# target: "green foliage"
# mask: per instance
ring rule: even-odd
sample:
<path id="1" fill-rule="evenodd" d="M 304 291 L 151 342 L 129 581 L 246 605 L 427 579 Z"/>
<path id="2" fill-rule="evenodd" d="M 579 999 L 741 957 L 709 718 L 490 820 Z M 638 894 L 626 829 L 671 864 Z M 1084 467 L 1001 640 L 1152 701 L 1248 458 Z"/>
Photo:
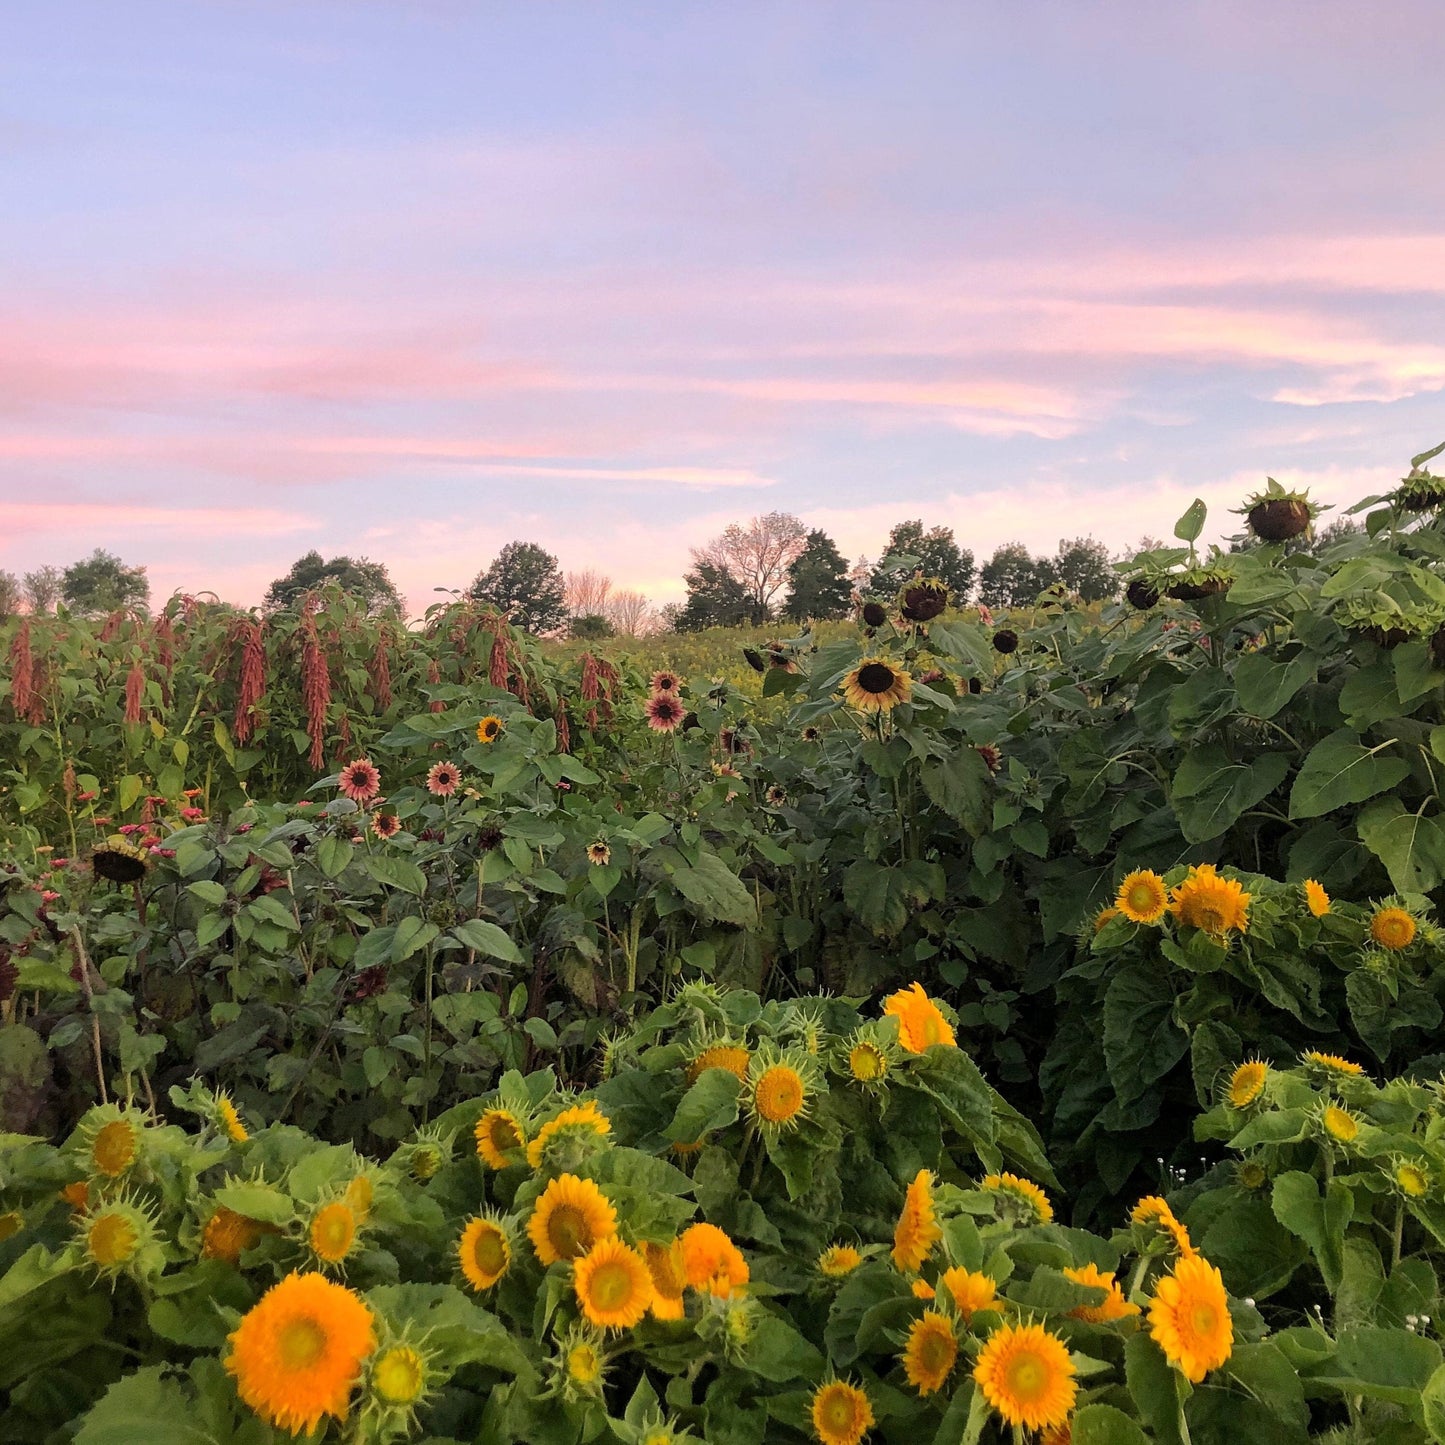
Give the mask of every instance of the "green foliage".
<path id="1" fill-rule="evenodd" d="M 268 610 L 294 607 L 306 595 L 332 584 L 363 602 L 366 611 L 373 614 L 401 609 L 401 600 L 384 564 L 342 555 L 323 561 L 321 554 L 313 549 L 297 560 L 286 574 L 271 583 L 265 596 L 265 605 Z"/>
<path id="2" fill-rule="evenodd" d="M 515 541 L 505 545 L 489 566 L 476 577 L 468 590 L 468 595 L 508 615 L 515 626 L 534 635 L 554 632 L 566 622 L 565 583 L 556 557 L 535 543 Z"/>
<path id="3" fill-rule="evenodd" d="M 78 561 L 65 569 L 61 579 L 61 596 L 67 605 L 83 617 L 128 608 L 144 608 L 149 600 L 149 586 L 143 566 L 127 567 L 117 555 L 98 548 L 89 557 Z"/>
<path id="4" fill-rule="evenodd" d="M 796 622 L 839 619 L 847 615 L 851 604 L 852 587 L 848 575 L 848 564 L 830 537 L 819 529 L 808 532 L 803 549 L 788 567 L 788 594 L 785 610 L 787 617 Z"/>
<path id="5" fill-rule="evenodd" d="M 959 546 L 950 527 L 936 525 L 925 531 L 921 520 L 915 519 L 897 524 L 891 530 L 884 553 L 870 580 L 870 591 L 879 596 L 888 596 L 897 591 L 910 576 L 919 571 L 926 577 L 937 577 L 956 597 L 965 598 L 971 593 L 975 578 L 975 564 L 972 552 Z"/>

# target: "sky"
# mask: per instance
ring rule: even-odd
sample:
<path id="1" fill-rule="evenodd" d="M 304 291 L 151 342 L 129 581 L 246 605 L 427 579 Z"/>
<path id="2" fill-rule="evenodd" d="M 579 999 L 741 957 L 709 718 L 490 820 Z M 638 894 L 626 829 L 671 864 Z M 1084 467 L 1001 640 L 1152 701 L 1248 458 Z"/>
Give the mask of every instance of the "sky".
<path id="1" fill-rule="evenodd" d="M 943 0 L 509 0 L 283 0 L 56 0 L 0 10 L 0 567 L 18 573 L 105 547 L 147 568 L 156 602 L 180 588 L 249 605 L 306 550 L 384 561 L 415 613 L 470 581 L 510 539 L 541 542 L 570 570 L 596 569 L 662 603 L 680 598 L 690 552 L 733 520 L 781 509 L 831 533 L 847 556 L 877 558 L 895 521 L 947 525 L 981 559 L 1009 540 L 1052 553 L 1061 538 L 1090 533 L 1120 550 L 1144 534 L 1163 536 L 1196 494 L 1210 503 L 1212 535 L 1238 528 L 1228 511 L 1270 474 L 1341 506 L 1393 484 L 1410 455 L 1445 439 L 1445 32 L 1426 0 L 1174 4 Z"/>

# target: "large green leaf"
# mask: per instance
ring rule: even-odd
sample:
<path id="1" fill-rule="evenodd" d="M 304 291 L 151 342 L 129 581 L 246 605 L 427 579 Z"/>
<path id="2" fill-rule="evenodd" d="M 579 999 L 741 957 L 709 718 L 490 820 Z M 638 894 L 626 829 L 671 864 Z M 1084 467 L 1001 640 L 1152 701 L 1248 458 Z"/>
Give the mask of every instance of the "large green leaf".
<path id="1" fill-rule="evenodd" d="M 1074 1415 L 1071 1422 L 1071 1445 L 1147 1445 L 1147 1438 L 1138 1424 L 1114 1406 L 1100 1403 L 1084 1405 Z"/>
<path id="2" fill-rule="evenodd" d="M 1382 744 L 1373 749 L 1364 747 L 1352 730 L 1345 728 L 1330 734 L 1313 748 L 1295 780 L 1290 799 L 1289 814 L 1294 819 L 1315 817 L 1347 805 L 1362 802 L 1399 783 L 1408 774 L 1409 766 L 1403 759 L 1381 755 Z"/>
<path id="3" fill-rule="evenodd" d="M 1120 970 L 1109 985 L 1104 1002 L 1104 1044 L 1109 1076 L 1119 1097 L 1126 1101 L 1136 1099 L 1166 1074 L 1186 1055 L 1190 1037 L 1173 1019 L 1176 995 L 1167 966 L 1135 964 Z"/>
<path id="4" fill-rule="evenodd" d="M 845 901 L 857 917 L 876 934 L 889 938 L 901 931 L 914 909 L 928 901 L 933 891 L 928 872 L 902 865 L 890 866 L 861 858 L 850 865 L 844 877 L 843 889 Z"/>
<path id="5" fill-rule="evenodd" d="M 1343 1270 L 1344 1232 L 1350 1221 L 1353 1206 L 1350 1191 L 1338 1181 L 1332 1182 L 1323 1198 L 1315 1178 L 1300 1171 L 1288 1171 L 1275 1180 L 1272 1197 L 1273 1212 L 1280 1223 L 1310 1246 L 1327 1286 L 1333 1290 L 1339 1286 Z"/>
<path id="6" fill-rule="evenodd" d="M 466 947 L 486 956 L 506 962 L 519 963 L 524 960 L 517 946 L 505 931 L 494 923 L 485 920 L 471 919 L 457 925 L 452 931 L 452 935 Z"/>
<path id="7" fill-rule="evenodd" d="M 1279 752 L 1258 754 L 1252 761 L 1234 761 L 1220 744 L 1209 744 L 1190 750 L 1174 775 L 1172 788 L 1176 815 L 1185 840 L 1198 844 L 1222 835 L 1243 813 L 1267 797 L 1283 781 L 1289 770 L 1289 757 Z"/>
<path id="8" fill-rule="evenodd" d="M 757 912 L 753 897 L 745 885 L 715 852 L 702 851 L 694 864 L 689 864 L 680 853 L 675 853 L 676 863 L 666 869 L 669 880 L 703 919 L 744 927 L 754 927 L 757 923 Z"/>
<path id="9" fill-rule="evenodd" d="M 1240 658 L 1234 678 L 1240 706 L 1246 712 L 1261 718 L 1272 718 L 1290 701 L 1301 688 L 1314 679 L 1317 662 L 1312 654 L 1302 651 L 1283 663 L 1276 649 L 1265 649 Z"/>
<path id="10" fill-rule="evenodd" d="M 1433 891 L 1445 878 L 1445 828 L 1439 819 L 1410 811 L 1394 797 L 1376 799 L 1360 812 L 1357 825 L 1360 838 L 1385 866 L 1395 889 L 1402 892 L 1425 893 Z"/>

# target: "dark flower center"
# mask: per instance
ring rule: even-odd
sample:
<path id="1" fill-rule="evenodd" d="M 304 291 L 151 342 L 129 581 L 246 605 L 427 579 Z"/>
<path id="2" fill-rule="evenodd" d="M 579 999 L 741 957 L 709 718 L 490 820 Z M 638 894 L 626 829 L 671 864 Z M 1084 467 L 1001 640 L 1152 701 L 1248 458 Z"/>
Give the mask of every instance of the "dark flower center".
<path id="1" fill-rule="evenodd" d="M 894 685 L 895 675 L 891 668 L 881 663 L 869 663 L 862 667 L 858 674 L 858 685 L 863 691 L 872 695 L 880 695 L 889 691 Z"/>

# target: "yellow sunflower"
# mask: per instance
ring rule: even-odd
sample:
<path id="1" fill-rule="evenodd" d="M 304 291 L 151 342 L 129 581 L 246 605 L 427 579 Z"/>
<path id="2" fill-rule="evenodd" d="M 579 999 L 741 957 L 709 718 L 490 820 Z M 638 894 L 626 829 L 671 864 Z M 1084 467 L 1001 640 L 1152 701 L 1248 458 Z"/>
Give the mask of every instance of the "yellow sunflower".
<path id="1" fill-rule="evenodd" d="M 319 1208 L 313 1215 L 308 1228 L 308 1241 L 312 1250 L 319 1260 L 328 1265 L 338 1264 L 350 1254 L 356 1242 L 358 1227 L 358 1221 L 352 1208 L 342 1200 L 333 1200 Z"/>
<path id="2" fill-rule="evenodd" d="M 478 1155 L 489 1168 L 499 1171 L 522 1160 L 526 1141 L 525 1129 L 518 1117 L 508 1109 L 496 1107 L 484 1111 L 475 1127 L 474 1136 Z"/>
<path id="3" fill-rule="evenodd" d="M 817 1266 L 821 1273 L 832 1278 L 847 1276 L 863 1262 L 863 1255 L 855 1248 L 848 1245 L 834 1244 L 825 1249 L 818 1257 Z"/>
<path id="4" fill-rule="evenodd" d="M 751 1058 L 749 1050 L 742 1046 L 723 1043 L 715 1043 L 705 1047 L 692 1059 L 687 1071 L 688 1084 L 694 1083 L 709 1069 L 719 1068 L 731 1073 L 742 1082 L 746 1081 Z"/>
<path id="5" fill-rule="evenodd" d="M 85 1217 L 81 1226 L 81 1236 L 86 1257 L 104 1274 L 114 1275 L 134 1263 L 141 1250 L 154 1237 L 150 1219 L 133 1204 L 122 1201 L 105 1207 Z"/>
<path id="6" fill-rule="evenodd" d="M 915 982 L 907 988 L 897 991 L 884 1001 L 883 1014 L 899 1019 L 899 1043 L 909 1053 L 921 1053 L 933 1045 L 956 1046 L 954 1030 L 934 1000 L 929 997 L 919 983 Z"/>
<path id="7" fill-rule="evenodd" d="M 727 1298 L 750 1281 L 750 1269 L 743 1255 L 725 1231 L 711 1223 L 699 1222 L 688 1227 L 679 1238 L 685 1276 L 689 1286 L 706 1291 L 720 1298 Z"/>
<path id="8" fill-rule="evenodd" d="M 1200 1255 L 1180 1259 L 1172 1274 L 1161 1279 L 1149 1308 L 1150 1333 L 1171 1364 L 1177 1368 L 1194 1384 L 1201 1383 L 1209 1371 L 1227 1362 L 1232 1351 L 1233 1330 L 1221 1274 Z"/>
<path id="9" fill-rule="evenodd" d="M 504 729 L 504 724 L 501 718 L 494 715 L 489 715 L 482 718 L 477 725 L 476 730 L 477 741 L 484 744 L 491 744 L 500 736 Z"/>
<path id="10" fill-rule="evenodd" d="M 795 1128 L 807 1111 L 811 1092 L 809 1074 L 795 1061 L 785 1057 L 773 1058 L 761 1057 L 754 1062 L 749 1075 L 749 1111 L 762 1129 L 774 1132 Z"/>
<path id="11" fill-rule="evenodd" d="M 844 1381 L 829 1380 L 816 1389 L 811 1400 L 811 1416 L 815 1434 L 821 1445 L 858 1445 L 876 1420 L 867 1394 L 860 1388 Z"/>
<path id="12" fill-rule="evenodd" d="M 375 1347 L 374 1314 L 358 1295 L 318 1273 L 293 1272 L 270 1289 L 231 1332 L 225 1367 L 235 1377 L 238 1396 L 269 1424 L 298 1435 L 313 1432 L 324 1415 L 345 1420 L 352 1390 L 361 1375 L 362 1364 Z"/>
<path id="13" fill-rule="evenodd" d="M 1150 925 L 1158 922 L 1168 910 L 1168 892 L 1162 876 L 1150 870 L 1135 870 L 1123 879 L 1117 892 L 1115 906 L 1119 913 L 1134 923 Z"/>
<path id="14" fill-rule="evenodd" d="M 1316 918 L 1329 914 L 1331 910 L 1331 900 L 1325 888 L 1314 879 L 1306 879 L 1302 885 L 1308 911 Z"/>
<path id="15" fill-rule="evenodd" d="M 1395 906 L 1377 908 L 1371 917 L 1369 928 L 1371 939 L 1381 947 L 1390 951 L 1399 951 L 1409 947 L 1416 937 L 1417 925 L 1415 918 L 1405 909 Z"/>
<path id="16" fill-rule="evenodd" d="M 594 1336 L 577 1331 L 571 1338 L 564 1349 L 563 1358 L 563 1368 L 568 1382 L 585 1394 L 597 1393 L 600 1389 L 607 1367 L 605 1355 L 599 1346 L 600 1336 Z"/>
<path id="17" fill-rule="evenodd" d="M 1033 1182 L 1008 1172 L 990 1174 L 983 1179 L 981 1187 L 1019 1207 L 1030 1222 L 1042 1224 L 1053 1220 L 1053 1209 L 1044 1191 Z"/>
<path id="18" fill-rule="evenodd" d="M 527 1233 L 544 1268 L 560 1260 L 572 1260 L 587 1252 L 598 1242 L 616 1235 L 617 1221 L 615 1208 L 594 1182 L 568 1173 L 549 1182 L 538 1201 L 528 1222 Z"/>
<path id="19" fill-rule="evenodd" d="M 1199 864 L 1171 893 L 1170 910 L 1182 925 L 1194 927 L 1216 937 L 1222 937 L 1233 931 L 1244 933 L 1248 928 L 1248 907 L 1251 897 L 1237 880 L 1223 878 L 1211 864 Z"/>
<path id="20" fill-rule="evenodd" d="M 1428 1194 L 1431 1182 L 1429 1172 L 1418 1162 L 1400 1159 L 1394 1162 L 1391 1171 L 1391 1179 L 1400 1194 L 1408 1199 L 1419 1199 Z"/>
<path id="21" fill-rule="evenodd" d="M 1351 1143 L 1358 1137 L 1360 1126 L 1355 1116 L 1347 1109 L 1335 1104 L 1328 1104 L 1323 1110 L 1321 1116 L 1321 1124 L 1327 1136 L 1336 1143 L 1346 1144 Z"/>
<path id="22" fill-rule="evenodd" d="M 396 1409 L 405 1409 L 416 1405 L 427 1393 L 428 1368 L 427 1361 L 421 1353 L 409 1345 L 397 1345 L 380 1353 L 370 1368 L 370 1390 L 383 1405 Z"/>
<path id="23" fill-rule="evenodd" d="M 497 1218 L 483 1214 L 468 1221 L 458 1240 L 457 1251 L 460 1268 L 468 1283 L 479 1293 L 492 1288 L 507 1272 L 511 1264 L 512 1248 L 508 1232 Z"/>
<path id="24" fill-rule="evenodd" d="M 919 1170 L 906 1192 L 904 1204 L 896 1225 L 891 1256 L 896 1268 L 905 1273 L 916 1273 L 944 1234 L 937 1222 L 932 1196 L 933 1178 L 931 1171 Z"/>
<path id="25" fill-rule="evenodd" d="M 375 1185 L 370 1172 L 364 1172 L 355 1176 L 348 1184 L 343 1196 L 344 1202 L 351 1207 L 359 1225 L 364 1225 L 369 1218 L 374 1201 Z"/>
<path id="26" fill-rule="evenodd" d="M 250 1135 L 229 1092 L 222 1090 L 216 1093 L 215 1100 L 216 1114 L 225 1133 L 232 1143 L 239 1144 L 248 1142 Z"/>
<path id="27" fill-rule="evenodd" d="M 1269 1073 L 1268 1065 L 1260 1059 L 1245 1061 L 1232 1071 L 1226 1087 L 1226 1099 L 1230 1106 L 1236 1109 L 1245 1109 L 1257 1101 L 1263 1092 Z"/>
<path id="28" fill-rule="evenodd" d="M 239 1264 L 241 1253 L 256 1245 L 264 1234 L 276 1230 L 222 1206 L 218 1206 L 207 1220 L 202 1230 L 201 1253 L 203 1257 L 220 1259 L 234 1266 Z"/>
<path id="29" fill-rule="evenodd" d="M 952 1325 L 947 1316 L 935 1310 L 928 1310 L 911 1326 L 901 1360 L 907 1380 L 923 1396 L 937 1392 L 945 1383 L 954 1366 L 958 1352 L 958 1342 Z"/>
<path id="30" fill-rule="evenodd" d="M 574 1289 L 584 1317 L 599 1328 L 629 1328 L 639 1323 L 652 1303 L 654 1286 L 646 1260 L 636 1251 L 615 1238 L 604 1238 L 575 1261 Z"/>
<path id="31" fill-rule="evenodd" d="M 680 1240 L 675 1239 L 666 1245 L 650 1242 L 643 1244 L 642 1251 L 653 1283 L 653 1295 L 650 1308 L 655 1318 L 662 1320 L 678 1320 L 684 1317 L 683 1293 L 687 1283 L 685 1262 Z"/>
<path id="32" fill-rule="evenodd" d="M 899 704 L 907 702 L 911 696 L 912 680 L 907 672 L 882 659 L 866 658 L 843 679 L 841 688 L 845 702 L 857 711 L 886 714 Z"/>
<path id="33" fill-rule="evenodd" d="M 547 1144 L 553 1137 L 565 1132 L 594 1136 L 599 1139 L 611 1132 L 610 1122 L 594 1100 L 588 1099 L 584 1104 L 566 1107 L 556 1116 L 542 1125 L 537 1134 L 526 1146 L 527 1162 L 534 1168 L 540 1167 Z"/>
<path id="34" fill-rule="evenodd" d="M 1037 1324 L 1003 1324 L 990 1335 L 976 1361 L 973 1376 L 989 1405 L 1009 1424 L 1036 1430 L 1063 1425 L 1072 1411 L 1077 1393 L 1074 1367 L 1063 1341 Z"/>
<path id="35" fill-rule="evenodd" d="M 1137 1202 L 1131 1213 L 1131 1222 L 1145 1228 L 1154 1228 L 1170 1239 L 1174 1248 L 1182 1255 L 1188 1257 L 1196 1253 L 1186 1227 L 1179 1221 L 1165 1200 L 1157 1196 L 1148 1196 Z"/>
<path id="36" fill-rule="evenodd" d="M 966 1323 L 976 1311 L 995 1309 L 998 1302 L 996 1283 L 990 1276 L 955 1265 L 944 1272 L 940 1280 L 941 1286 L 946 1289 Z"/>
<path id="37" fill-rule="evenodd" d="M 1364 1077 L 1365 1071 L 1361 1065 L 1337 1055 L 1311 1050 L 1302 1054 L 1302 1063 L 1306 1066 L 1320 1071 L 1329 1079 L 1336 1081 L 1352 1080 Z"/>
<path id="38" fill-rule="evenodd" d="M 1069 1279 L 1079 1284 L 1105 1289 L 1106 1298 L 1100 1304 L 1079 1306 L 1069 1311 L 1071 1316 L 1092 1323 L 1107 1323 L 1140 1313 L 1138 1307 L 1126 1300 L 1112 1272 L 1103 1272 L 1091 1262 L 1079 1267 L 1064 1267 L 1063 1274 Z"/>
<path id="39" fill-rule="evenodd" d="M 935 1287 L 919 1276 L 912 1281 L 910 1287 L 911 1293 L 918 1299 L 931 1301 L 937 1297 Z"/>
<path id="40" fill-rule="evenodd" d="M 1091 931 L 1096 937 L 1113 919 L 1124 916 L 1121 910 L 1116 905 L 1108 905 L 1100 909 L 1095 915 L 1092 921 Z"/>
<path id="41" fill-rule="evenodd" d="M 121 1117 L 106 1123 L 97 1130 L 91 1142 L 90 1159 L 94 1172 L 108 1178 L 117 1178 L 128 1170 L 136 1160 L 142 1131 L 129 1117 Z"/>

